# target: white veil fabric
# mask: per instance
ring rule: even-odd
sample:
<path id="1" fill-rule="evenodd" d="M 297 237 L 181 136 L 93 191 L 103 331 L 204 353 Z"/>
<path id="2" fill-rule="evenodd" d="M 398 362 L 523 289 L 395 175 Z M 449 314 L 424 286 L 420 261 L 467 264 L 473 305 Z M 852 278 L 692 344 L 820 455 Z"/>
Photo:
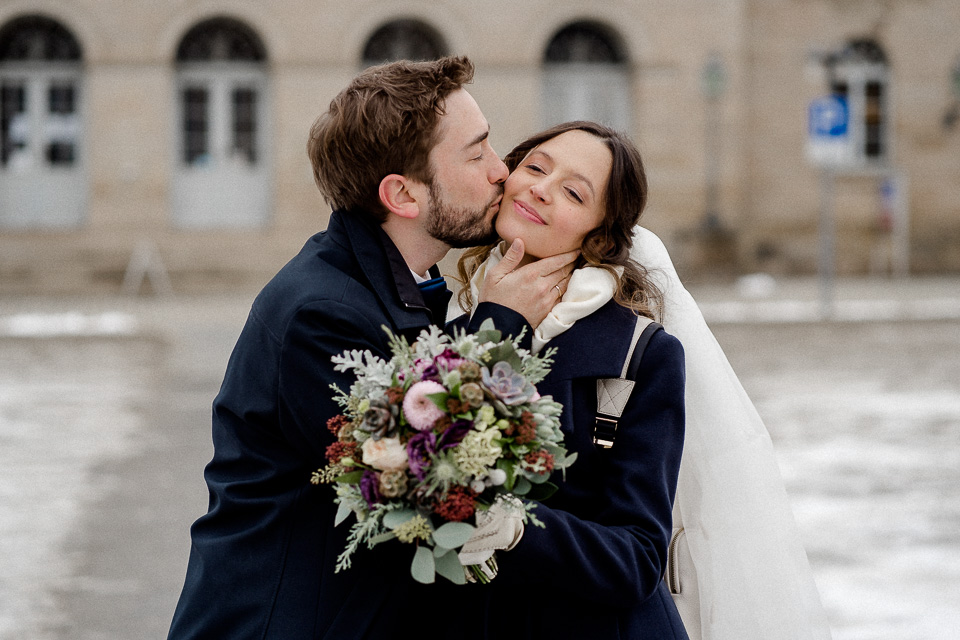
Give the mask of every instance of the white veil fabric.
<path id="1" fill-rule="evenodd" d="M 666 248 L 657 236 L 645 228 L 636 227 L 632 257 L 648 269 L 665 296 L 662 324 L 684 346 L 686 365 L 686 435 L 678 482 L 677 506 L 696 573 L 699 590 L 701 632 L 703 640 L 823 640 L 831 637 L 826 617 L 796 525 L 767 430 L 694 301 L 680 281 Z"/>

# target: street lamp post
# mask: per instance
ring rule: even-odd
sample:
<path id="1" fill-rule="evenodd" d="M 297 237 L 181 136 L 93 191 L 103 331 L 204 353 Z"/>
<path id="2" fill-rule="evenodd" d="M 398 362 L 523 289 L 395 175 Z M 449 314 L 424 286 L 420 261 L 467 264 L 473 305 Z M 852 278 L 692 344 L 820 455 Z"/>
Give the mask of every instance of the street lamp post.
<path id="1" fill-rule="evenodd" d="M 705 118 L 705 203 L 704 218 L 702 224 L 704 230 L 710 232 L 720 231 L 722 226 L 719 209 L 720 191 L 721 117 L 720 100 L 726 90 L 726 70 L 722 57 L 716 52 L 709 56 L 701 71 L 701 90 L 705 100 L 706 111 Z"/>

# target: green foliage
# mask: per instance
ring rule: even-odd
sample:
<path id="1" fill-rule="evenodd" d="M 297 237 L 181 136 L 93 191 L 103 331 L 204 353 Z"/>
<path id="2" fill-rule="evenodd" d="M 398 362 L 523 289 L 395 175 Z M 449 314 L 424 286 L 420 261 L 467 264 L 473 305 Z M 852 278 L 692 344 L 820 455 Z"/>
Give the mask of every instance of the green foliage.
<path id="1" fill-rule="evenodd" d="M 558 490 L 558 486 L 551 482 L 542 482 L 544 483 L 532 486 L 526 497 L 528 500 L 543 501 L 552 496 Z"/>
<path id="2" fill-rule="evenodd" d="M 436 568 L 433 553 L 426 547 L 422 546 L 418 546 L 411 565 L 411 574 L 414 579 L 423 584 L 432 584 L 435 580 Z"/>
<path id="3" fill-rule="evenodd" d="M 439 555 L 435 555 L 435 571 L 455 584 L 462 585 L 466 583 L 466 579 L 463 567 L 460 562 L 455 551 L 447 549 L 446 553 Z"/>
<path id="4" fill-rule="evenodd" d="M 447 522 L 436 529 L 433 533 L 433 538 L 438 545 L 449 549 L 455 549 L 460 547 L 467 542 L 474 532 L 476 527 L 464 522 Z"/>
<path id="5" fill-rule="evenodd" d="M 362 469 L 350 472 L 341 475 L 334 479 L 334 482 L 346 484 L 356 484 L 360 483 L 362 476 L 366 472 Z"/>

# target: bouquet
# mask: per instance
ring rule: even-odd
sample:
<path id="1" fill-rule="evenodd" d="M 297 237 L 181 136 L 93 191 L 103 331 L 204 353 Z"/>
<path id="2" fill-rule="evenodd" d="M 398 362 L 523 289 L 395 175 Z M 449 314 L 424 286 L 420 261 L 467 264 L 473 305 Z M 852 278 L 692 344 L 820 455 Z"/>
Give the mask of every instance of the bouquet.
<path id="1" fill-rule="evenodd" d="M 558 488 L 548 480 L 554 470 L 565 470 L 577 456 L 566 452 L 559 421 L 561 405 L 538 394 L 534 385 L 546 377 L 555 349 L 537 357 L 519 346 L 518 339 L 504 339 L 488 319 L 476 334 L 457 332 L 451 337 L 435 326 L 423 331 L 413 344 L 387 330 L 392 357 L 388 362 L 367 351 L 348 351 L 332 358 L 337 371 L 354 371 L 356 378 L 348 393 L 332 385 L 344 413 L 333 418 L 327 424 L 338 440 L 326 449 L 327 466 L 313 473 L 312 483 L 334 483 L 339 506 L 335 526 L 356 515 L 343 552 L 338 558 L 336 572 L 350 567 L 352 554 L 363 544 L 370 548 L 394 539 L 415 547 L 410 572 L 418 582 L 433 583 L 437 573 L 459 585 L 470 579 L 486 583 L 496 572 L 495 557 L 486 561 L 487 567 L 462 565 L 457 552 L 475 533 L 478 516 L 495 504 L 517 508 L 524 522 L 543 527 L 533 512 L 537 501 L 547 498 Z"/>

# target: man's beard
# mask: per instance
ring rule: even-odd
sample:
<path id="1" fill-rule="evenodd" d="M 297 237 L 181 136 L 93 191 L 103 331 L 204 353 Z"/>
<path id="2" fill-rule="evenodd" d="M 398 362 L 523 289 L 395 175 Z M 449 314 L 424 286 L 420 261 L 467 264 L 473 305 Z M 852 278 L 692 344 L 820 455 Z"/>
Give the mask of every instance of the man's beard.
<path id="1" fill-rule="evenodd" d="M 498 236 L 495 229 L 495 217 L 488 222 L 487 217 L 489 209 L 500 195 L 498 195 L 482 208 L 476 209 L 449 206 L 443 199 L 434 181 L 429 187 L 430 205 L 430 217 L 426 231 L 433 237 L 442 241 L 453 248 L 463 248 L 491 244 L 497 240 Z"/>

